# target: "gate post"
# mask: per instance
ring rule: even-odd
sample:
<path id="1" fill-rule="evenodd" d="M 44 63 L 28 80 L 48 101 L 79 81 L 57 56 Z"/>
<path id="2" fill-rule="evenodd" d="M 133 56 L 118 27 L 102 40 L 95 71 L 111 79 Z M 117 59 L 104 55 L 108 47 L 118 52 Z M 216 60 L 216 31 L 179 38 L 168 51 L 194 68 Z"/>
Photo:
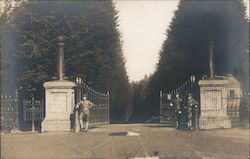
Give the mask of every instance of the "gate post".
<path id="1" fill-rule="evenodd" d="M 195 105 L 195 130 L 198 131 L 199 131 L 199 112 L 198 105 Z"/>
<path id="2" fill-rule="evenodd" d="M 160 90 L 160 127 L 162 127 L 162 90 Z"/>
<path id="3" fill-rule="evenodd" d="M 76 132 L 80 132 L 79 118 L 79 116 L 78 109 L 74 109 L 74 131 Z"/>
<path id="4" fill-rule="evenodd" d="M 108 113 L 107 111 L 108 117 L 108 123 L 110 123 L 110 115 L 109 111 L 110 111 L 109 107 L 109 103 L 110 95 L 108 90 L 107 92 L 107 96 L 108 100 L 107 98 L 108 102 L 107 100 L 108 104 Z"/>
<path id="5" fill-rule="evenodd" d="M 35 103 L 34 96 L 32 96 L 32 104 L 31 108 L 32 116 L 32 132 L 35 132 L 35 111 L 34 113 L 35 109 L 35 105 L 34 107 Z"/>
<path id="6" fill-rule="evenodd" d="M 19 97 L 17 89 L 15 90 L 14 99 L 14 104 L 15 102 L 14 107 L 14 116 L 15 114 L 14 123 L 14 128 L 15 132 L 17 130 L 19 130 L 19 108 L 18 110 L 19 104 Z"/>

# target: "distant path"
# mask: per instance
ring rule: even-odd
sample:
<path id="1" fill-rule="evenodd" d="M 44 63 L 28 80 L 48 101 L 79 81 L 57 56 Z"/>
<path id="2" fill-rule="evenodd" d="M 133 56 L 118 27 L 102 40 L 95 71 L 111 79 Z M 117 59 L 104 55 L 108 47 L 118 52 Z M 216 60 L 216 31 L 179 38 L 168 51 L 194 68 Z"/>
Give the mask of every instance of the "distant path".
<path id="1" fill-rule="evenodd" d="M 248 158 L 249 148 L 249 130 L 241 128 L 213 130 L 196 132 L 183 131 L 177 130 L 173 128 L 159 127 L 157 125 L 135 124 L 113 124 L 111 125 L 104 125 L 96 128 L 90 129 L 88 133 L 72 133 L 68 132 L 50 133 L 41 133 L 33 134 L 29 133 L 9 134 L 1 135 L 1 158 L 22 159 L 44 159 L 48 158 L 55 159 L 67 159 L 98 158 L 115 159 L 148 156 L 153 156 L 154 152 L 159 152 L 160 157 L 171 158 L 182 158 L 209 159 L 244 159 Z M 139 136 L 110 136 L 109 134 L 113 132 L 122 132 L 129 131 L 141 134 Z"/>

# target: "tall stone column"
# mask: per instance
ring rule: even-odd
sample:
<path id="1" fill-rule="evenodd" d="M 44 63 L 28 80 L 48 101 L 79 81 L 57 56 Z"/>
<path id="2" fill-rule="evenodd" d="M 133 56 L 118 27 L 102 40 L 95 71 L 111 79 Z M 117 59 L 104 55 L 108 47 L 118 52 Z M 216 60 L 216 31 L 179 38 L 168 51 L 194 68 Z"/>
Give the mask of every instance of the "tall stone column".
<path id="1" fill-rule="evenodd" d="M 58 54 L 57 69 L 57 79 L 60 80 L 64 80 L 64 38 L 63 36 L 59 36 L 58 39 Z"/>
<path id="2" fill-rule="evenodd" d="M 57 80 L 53 81 L 49 81 L 44 83 L 45 93 L 45 117 L 41 128 L 42 132 L 49 131 L 70 131 L 71 122 L 70 121 L 70 115 L 73 111 L 74 103 L 74 92 L 75 82 L 64 80 L 64 52 L 63 48 L 64 44 L 64 39 L 61 35 L 59 38 L 58 36 L 58 60 L 57 62 L 58 66 L 57 73 L 58 77 Z"/>
<path id="3" fill-rule="evenodd" d="M 213 52 L 213 41 L 210 41 L 209 48 L 209 62 L 210 72 L 209 76 L 210 74 L 210 79 L 214 79 L 215 78 L 214 67 Z"/>

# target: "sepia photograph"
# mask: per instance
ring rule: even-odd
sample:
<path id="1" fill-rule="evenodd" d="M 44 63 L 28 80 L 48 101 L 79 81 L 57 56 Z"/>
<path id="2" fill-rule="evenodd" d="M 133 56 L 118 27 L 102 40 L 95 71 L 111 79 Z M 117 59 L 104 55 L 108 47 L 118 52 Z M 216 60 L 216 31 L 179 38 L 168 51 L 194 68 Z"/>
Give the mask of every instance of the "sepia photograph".
<path id="1" fill-rule="evenodd" d="M 246 159 L 250 159 L 249 116 L 250 104 L 249 77 L 249 45 L 249 0 L 0 0 L 0 92 L 1 96 L 0 115 L 0 159 L 7 159 Z"/>

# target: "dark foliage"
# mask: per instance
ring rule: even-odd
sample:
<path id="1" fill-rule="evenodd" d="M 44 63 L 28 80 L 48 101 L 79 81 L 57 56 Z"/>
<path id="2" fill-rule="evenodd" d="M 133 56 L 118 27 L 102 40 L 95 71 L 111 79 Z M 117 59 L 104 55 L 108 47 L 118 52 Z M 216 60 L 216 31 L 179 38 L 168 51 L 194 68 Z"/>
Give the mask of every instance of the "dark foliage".
<path id="1" fill-rule="evenodd" d="M 74 81 L 76 77 L 82 77 L 85 83 L 89 84 L 93 88 L 101 92 L 110 91 L 111 101 L 111 119 L 115 119 L 120 120 L 124 118 L 128 118 L 130 113 L 131 107 L 130 102 L 131 96 L 131 92 L 124 64 L 125 62 L 121 48 L 120 34 L 117 28 L 117 13 L 114 9 L 112 1 L 31 1 L 25 2 L 14 10 L 9 16 L 9 21 L 6 20 L 4 25 L 6 34 L 5 39 L 2 44 L 6 47 L 3 52 L 5 58 L 10 59 L 13 69 L 8 69 L 9 73 L 5 80 L 9 77 L 12 76 L 18 87 L 22 86 L 22 88 L 35 87 L 41 91 L 37 93 L 43 93 L 42 86 L 45 81 L 51 80 L 56 76 L 57 58 L 57 37 L 62 34 L 65 38 L 65 73 L 69 80 Z"/>
<path id="2" fill-rule="evenodd" d="M 195 75 L 198 79 L 205 75 L 207 75 L 209 71 L 208 55 L 209 49 L 209 41 L 214 41 L 214 53 L 215 71 L 216 75 L 234 74 L 241 83 L 246 91 L 248 90 L 248 78 L 249 68 L 248 64 L 249 56 L 247 52 L 249 44 L 248 38 L 249 32 L 249 28 L 245 12 L 245 8 L 242 1 L 210 1 L 206 0 L 194 1 L 182 0 L 179 5 L 169 29 L 167 31 L 167 38 L 164 43 L 160 52 L 160 56 L 157 69 L 149 83 L 151 92 L 148 98 L 150 98 L 151 107 L 154 107 L 156 112 L 159 112 L 159 104 L 155 102 L 159 101 L 159 90 L 165 90 L 170 91 L 189 79 L 191 75 Z"/>

